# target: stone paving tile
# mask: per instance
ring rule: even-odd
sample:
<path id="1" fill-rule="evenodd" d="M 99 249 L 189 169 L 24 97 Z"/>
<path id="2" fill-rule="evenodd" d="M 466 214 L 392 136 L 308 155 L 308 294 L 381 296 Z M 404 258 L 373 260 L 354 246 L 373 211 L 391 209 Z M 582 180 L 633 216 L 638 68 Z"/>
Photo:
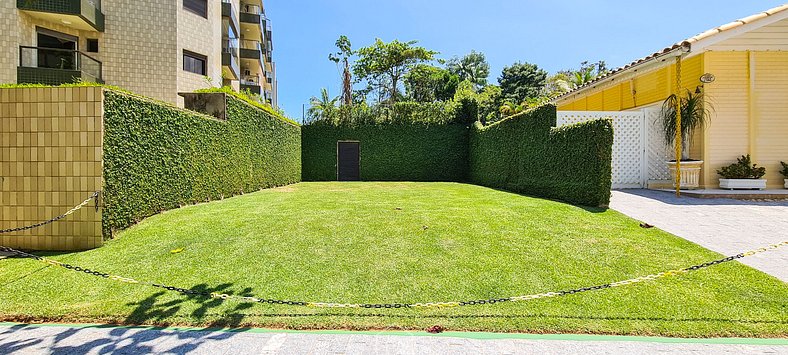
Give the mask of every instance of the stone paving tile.
<path id="1" fill-rule="evenodd" d="M 67 326 L 54 326 L 36 327 L 19 325 L 15 326 L 0 326 L 0 354 L 140 354 L 155 353 L 178 354 L 392 354 L 618 354 L 626 355 L 639 354 L 788 354 L 788 345 L 756 345 L 648 342 L 640 341 L 593 340 L 587 341 L 506 339 L 486 340 L 446 337 L 386 335 L 372 333 L 342 334 L 229 332 L 138 329 L 103 327 L 76 328 Z"/>
<path id="2" fill-rule="evenodd" d="M 687 197 L 678 198 L 670 192 L 646 190 L 619 190 L 612 193 L 610 207 L 624 214 L 727 256 L 788 240 L 788 201 L 745 201 L 729 199 L 703 199 Z M 778 278 L 788 283 L 788 246 L 778 250 L 760 254 L 740 260 L 741 262 Z"/>

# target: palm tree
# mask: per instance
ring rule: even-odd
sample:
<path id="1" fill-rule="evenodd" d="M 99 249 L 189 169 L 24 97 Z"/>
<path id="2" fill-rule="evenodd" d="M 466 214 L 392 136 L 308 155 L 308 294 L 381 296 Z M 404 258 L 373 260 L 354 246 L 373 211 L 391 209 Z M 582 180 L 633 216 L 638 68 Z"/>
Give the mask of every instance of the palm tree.
<path id="1" fill-rule="evenodd" d="M 555 84 L 560 91 L 567 92 L 576 89 L 596 79 L 599 76 L 594 72 L 593 68 L 586 68 L 576 71 L 572 71 L 566 74 L 556 75 Z"/>
<path id="2" fill-rule="evenodd" d="M 561 71 L 552 78 L 555 93 L 564 93 L 576 89 L 585 85 L 608 73 L 609 72 L 604 61 L 600 61 L 595 63 L 589 63 L 587 60 L 581 63 L 579 70 Z"/>
<path id="3" fill-rule="evenodd" d="M 447 66 L 447 70 L 453 74 L 457 75 L 461 81 L 470 81 L 474 86 L 474 90 L 477 91 L 487 85 L 487 78 L 489 77 L 490 67 L 483 53 L 473 51 L 461 58 L 455 57 L 448 61 Z"/>
<path id="4" fill-rule="evenodd" d="M 331 98 L 327 89 L 322 87 L 320 98 L 313 96 L 310 100 L 310 107 L 307 112 L 310 120 L 327 120 L 332 119 L 335 111 L 337 102 L 340 99 L 337 97 Z"/>
<path id="5" fill-rule="evenodd" d="M 565 72 L 559 72 L 554 75 L 549 77 L 548 77 L 544 87 L 542 91 L 544 96 L 553 97 L 559 96 L 563 94 L 572 90 L 572 87 L 569 80 L 569 75 Z"/>
<path id="6" fill-rule="evenodd" d="M 514 115 L 523 111 L 525 107 L 521 104 L 516 104 L 509 101 L 506 102 L 500 106 L 499 111 L 502 115 L 504 117 L 506 117 Z"/>
<path id="7" fill-rule="evenodd" d="M 676 138 L 676 109 L 679 99 L 681 110 L 681 134 L 683 150 L 682 153 L 682 160 L 689 159 L 688 150 L 693 134 L 696 129 L 701 129 L 708 123 L 710 115 L 710 110 L 704 104 L 704 94 L 699 90 L 694 93 L 687 89 L 687 96 L 679 98 L 675 93 L 668 97 L 663 103 L 660 117 L 665 141 L 669 145 L 673 145 Z"/>

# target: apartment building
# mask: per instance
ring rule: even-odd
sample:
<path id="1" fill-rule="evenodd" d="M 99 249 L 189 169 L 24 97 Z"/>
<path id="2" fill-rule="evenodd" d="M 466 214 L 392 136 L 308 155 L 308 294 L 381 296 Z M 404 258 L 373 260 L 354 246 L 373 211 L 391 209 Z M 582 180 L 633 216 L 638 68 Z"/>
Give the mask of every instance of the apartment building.
<path id="1" fill-rule="evenodd" d="M 275 65 L 273 61 L 271 23 L 265 14 L 262 0 L 4 0 L 0 6 L 0 75 L 0 83 L 41 83 L 55 85 L 78 80 L 98 82 L 118 86 L 139 94 L 182 105 L 184 100 L 177 94 L 211 86 L 230 86 L 237 90 L 246 90 L 259 95 L 266 102 L 277 105 Z"/>

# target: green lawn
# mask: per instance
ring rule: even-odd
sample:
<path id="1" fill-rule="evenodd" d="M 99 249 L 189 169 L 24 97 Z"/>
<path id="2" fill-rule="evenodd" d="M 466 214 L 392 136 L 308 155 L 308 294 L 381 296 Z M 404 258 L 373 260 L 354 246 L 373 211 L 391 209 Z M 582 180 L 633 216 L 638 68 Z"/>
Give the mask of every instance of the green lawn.
<path id="1" fill-rule="evenodd" d="M 303 183 L 162 213 L 126 230 L 100 249 L 79 253 L 47 254 L 54 259 L 97 270 L 181 287 L 285 299 L 327 302 L 404 302 L 457 301 L 531 294 L 610 282 L 716 259 L 720 255 L 656 229 L 641 229 L 637 222 L 613 211 L 592 210 L 471 185 L 451 183 Z M 685 336 L 788 336 L 788 284 L 735 262 L 676 277 L 624 287 L 527 302 L 429 310 L 322 309 L 242 303 L 188 297 L 148 287 L 124 284 L 47 266 L 33 260 L 5 259 L 0 262 L 0 320 L 25 320 L 207 326 L 251 326 L 295 328 L 420 329 L 439 324 L 449 330 L 596 333 Z M 184 248 L 182 253 L 172 254 L 170 250 Z"/>

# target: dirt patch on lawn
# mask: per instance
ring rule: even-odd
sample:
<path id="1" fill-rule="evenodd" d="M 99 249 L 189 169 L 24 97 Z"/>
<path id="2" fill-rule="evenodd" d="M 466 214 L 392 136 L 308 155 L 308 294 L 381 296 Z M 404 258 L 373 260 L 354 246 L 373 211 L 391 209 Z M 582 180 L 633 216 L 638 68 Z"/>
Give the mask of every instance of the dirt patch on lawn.
<path id="1" fill-rule="evenodd" d="M 285 193 L 294 192 L 298 190 L 291 186 L 293 185 L 288 185 L 286 186 L 282 186 L 273 188 L 270 190 L 277 192 L 283 192 Z"/>

